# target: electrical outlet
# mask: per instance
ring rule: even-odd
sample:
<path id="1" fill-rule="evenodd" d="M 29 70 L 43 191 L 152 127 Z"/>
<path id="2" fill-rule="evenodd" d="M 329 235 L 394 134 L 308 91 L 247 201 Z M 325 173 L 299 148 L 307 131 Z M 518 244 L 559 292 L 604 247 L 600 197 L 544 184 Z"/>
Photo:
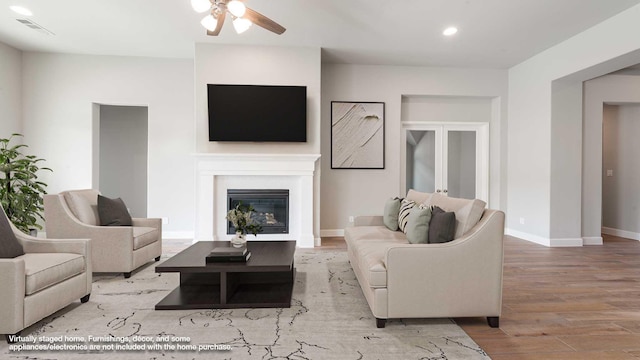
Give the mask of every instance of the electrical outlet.
<path id="1" fill-rule="evenodd" d="M 165 225 L 169 223 L 169 221 L 168 217 L 162 217 L 162 224 Z"/>
<path id="2" fill-rule="evenodd" d="M 519 220 L 520 224 L 524 225 L 525 223 L 525 218 L 521 217 L 520 218 Z"/>
<path id="3" fill-rule="evenodd" d="M 606 175 L 608 177 L 612 177 L 613 175 L 613 170 L 609 170 L 611 169 L 607 170 Z"/>
<path id="4" fill-rule="evenodd" d="M 349 216 L 349 222 L 352 223 L 354 222 L 354 216 Z"/>

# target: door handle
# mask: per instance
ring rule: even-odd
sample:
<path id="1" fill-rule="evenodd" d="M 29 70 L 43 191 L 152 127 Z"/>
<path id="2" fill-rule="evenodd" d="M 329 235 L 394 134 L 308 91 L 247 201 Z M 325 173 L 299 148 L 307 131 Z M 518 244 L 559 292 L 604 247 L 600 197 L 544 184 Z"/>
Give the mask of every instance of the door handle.
<path id="1" fill-rule="evenodd" d="M 439 189 L 437 189 L 436 192 L 439 193 L 442 191 Z"/>
<path id="2" fill-rule="evenodd" d="M 442 191 L 445 193 L 448 193 L 448 190 L 446 189 Z"/>

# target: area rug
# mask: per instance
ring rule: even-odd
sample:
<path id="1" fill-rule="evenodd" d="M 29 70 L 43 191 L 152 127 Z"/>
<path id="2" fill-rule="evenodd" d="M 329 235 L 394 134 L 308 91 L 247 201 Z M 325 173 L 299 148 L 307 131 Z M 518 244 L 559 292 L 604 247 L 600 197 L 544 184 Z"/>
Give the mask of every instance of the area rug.
<path id="1" fill-rule="evenodd" d="M 301 359 L 443 359 L 488 359 L 487 354 L 450 319 L 388 320 L 386 328 L 378 329 L 344 252 L 297 249 L 295 259 L 297 272 L 291 308 L 215 310 L 182 310 L 156 311 L 153 306 L 178 285 L 178 274 L 155 274 L 153 263 L 134 273 L 130 280 L 119 276 L 95 275 L 90 302 L 84 304 L 76 303 L 26 329 L 21 335 L 32 343 L 18 342 L 11 350 L 7 342 L 0 343 L 0 358 L 17 359 L 114 359 Z M 38 345 L 45 350 L 30 349 L 25 345 Z"/>

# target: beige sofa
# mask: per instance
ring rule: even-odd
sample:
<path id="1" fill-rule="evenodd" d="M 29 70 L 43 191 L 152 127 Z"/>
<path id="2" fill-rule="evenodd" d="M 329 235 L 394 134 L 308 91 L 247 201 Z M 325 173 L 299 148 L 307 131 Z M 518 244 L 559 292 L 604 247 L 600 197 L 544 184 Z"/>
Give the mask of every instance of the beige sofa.
<path id="1" fill-rule="evenodd" d="M 97 208 L 97 201 L 98 191 L 90 188 L 85 190 L 73 190 L 44 196 L 44 203 L 47 237 L 60 238 L 92 238 L 92 259 L 94 272 L 123 272 L 125 278 L 129 278 L 133 270 L 152 260 L 159 261 L 162 253 L 162 223 L 160 218 L 132 218 L 132 226 L 101 226 Z"/>
<path id="2" fill-rule="evenodd" d="M 386 319 L 397 318 L 486 317 L 491 327 L 498 327 L 501 311 L 502 289 L 504 215 L 502 211 L 484 209 L 484 202 L 450 198 L 437 194 L 420 193 L 410 190 L 406 198 L 429 205 L 436 205 L 447 211 L 456 211 L 456 238 L 451 242 L 436 244 L 410 244 L 403 232 L 390 230 L 383 225 L 382 216 L 368 216 L 355 218 L 354 226 L 345 229 L 345 238 L 348 249 L 348 256 L 366 299 L 377 322 L 377 327 L 385 327 Z"/>
<path id="3" fill-rule="evenodd" d="M 7 342 L 13 342 L 9 335 L 19 335 L 23 329 L 80 299 L 83 304 L 89 300 L 92 287 L 91 244 L 90 239 L 70 239 L 62 240 L 37 238 L 26 235 L 9 222 L 11 230 L 22 247 L 24 254 L 13 258 L 0 258 L 0 286 L 3 290 L 0 294 L 0 334 L 7 334 Z M 7 225 L 5 211 L 0 206 L 0 214 L 3 226 Z M 0 241 L 8 241 L 7 237 Z"/>

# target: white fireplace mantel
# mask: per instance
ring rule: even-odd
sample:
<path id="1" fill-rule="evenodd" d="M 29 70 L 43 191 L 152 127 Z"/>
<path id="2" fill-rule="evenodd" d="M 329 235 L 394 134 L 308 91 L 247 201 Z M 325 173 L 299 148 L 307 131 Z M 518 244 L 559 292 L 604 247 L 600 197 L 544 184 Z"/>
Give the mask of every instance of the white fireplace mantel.
<path id="1" fill-rule="evenodd" d="M 320 158 L 320 154 L 232 154 L 198 153 L 193 155 L 195 159 L 196 177 L 196 224 L 195 240 L 229 240 L 233 235 L 226 234 L 226 190 L 230 188 L 241 189 L 288 189 L 290 193 L 289 215 L 290 217 L 289 234 L 259 234 L 256 240 L 296 240 L 299 247 L 313 247 L 315 238 L 313 231 L 314 197 L 314 183 L 313 179 L 316 161 Z M 253 240 L 251 234 L 248 240 Z"/>

